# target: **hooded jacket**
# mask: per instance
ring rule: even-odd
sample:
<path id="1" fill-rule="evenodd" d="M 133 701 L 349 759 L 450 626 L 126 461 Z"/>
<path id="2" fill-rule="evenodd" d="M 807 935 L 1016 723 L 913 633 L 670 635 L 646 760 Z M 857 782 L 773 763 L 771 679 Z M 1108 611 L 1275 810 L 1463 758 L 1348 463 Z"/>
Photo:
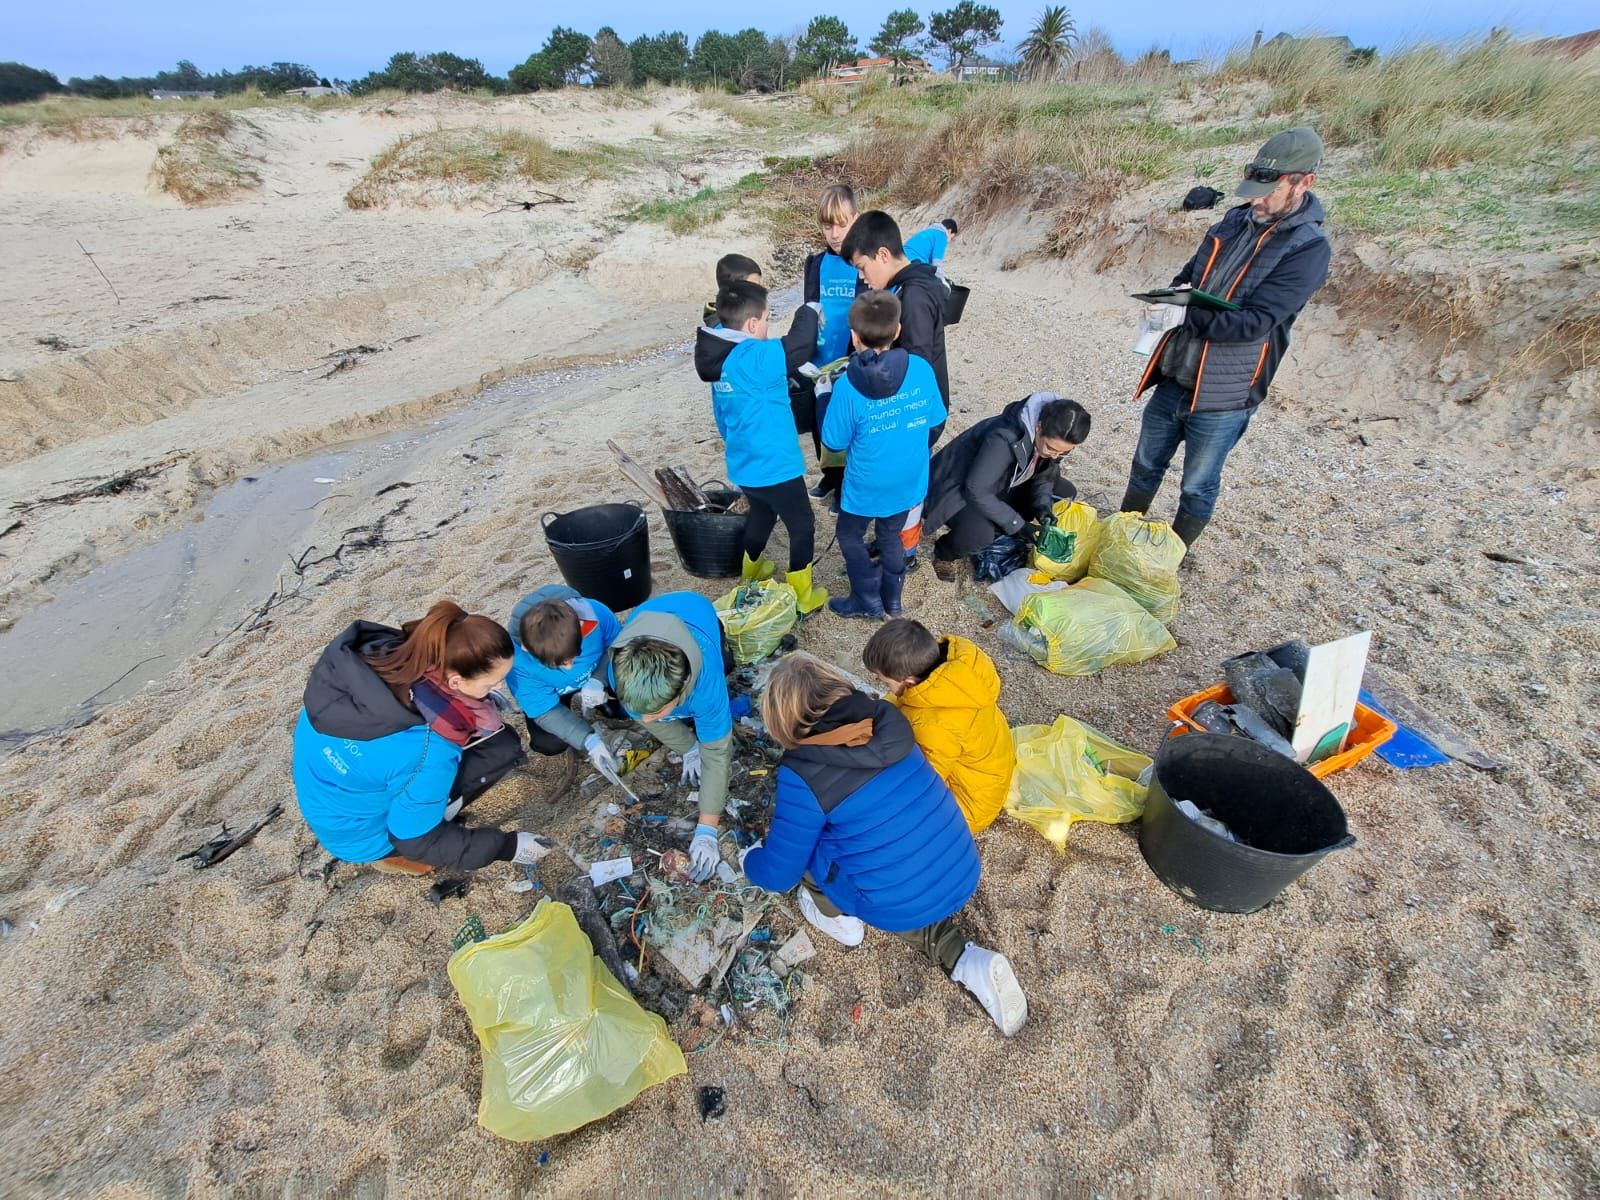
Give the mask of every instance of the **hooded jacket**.
<path id="1" fill-rule="evenodd" d="M 808 255 L 803 267 L 803 301 L 819 305 L 820 324 L 810 361 L 816 365 L 823 366 L 849 354 L 851 345 L 848 314 L 860 286 L 859 274 L 853 266 L 828 249 Z"/>
<path id="2" fill-rule="evenodd" d="M 1035 459 L 1034 447 L 1039 413 L 1046 403 L 1060 398 L 1055 393 L 1040 392 L 1008 405 L 1001 413 L 970 426 L 934 456 L 930 470 L 930 485 L 923 522 L 934 530 L 949 522 L 970 503 L 1006 534 L 1015 535 L 1028 521 L 1050 511 L 1059 474 L 1059 460 Z M 1006 500 L 1014 488 L 1027 484 L 1026 498 L 1028 513 L 1019 512 Z"/>
<path id="3" fill-rule="evenodd" d="M 805 475 L 804 460 L 796 437 L 788 384 L 789 374 L 811 358 L 817 334 L 818 309 L 808 306 L 796 311 L 789 333 L 780 340 L 761 339 L 721 326 L 697 328 L 694 359 L 698 377 L 710 384 L 714 422 L 725 443 L 725 460 L 729 482 L 739 488 L 769 486 Z"/>
<path id="4" fill-rule="evenodd" d="M 789 891 L 807 874 L 841 911 L 886 932 L 908 932 L 929 926 L 961 910 L 978 886 L 980 869 L 975 843 L 953 795 L 919 750 L 906 719 L 890 705 L 854 691 L 829 708 L 802 744 L 786 752 L 779 764 L 773 821 L 763 844 L 746 855 L 743 868 L 751 882 L 771 891 Z"/>
<path id="5" fill-rule="evenodd" d="M 564 697 L 580 689 L 601 664 L 605 653 L 621 628 L 617 617 L 605 604 L 583 597 L 567 585 L 547 585 L 525 595 L 514 608 L 507 626 L 514 648 L 513 665 L 506 684 L 526 717 L 541 728 L 580 750 L 593 729 L 588 723 L 560 702 Z M 571 666 L 564 669 L 543 664 L 522 643 L 521 627 L 524 615 L 533 607 L 548 600 L 565 601 L 579 618 L 581 639 L 579 650 Z"/>
<path id="6" fill-rule="evenodd" d="M 719 814 L 725 809 L 732 754 L 732 722 L 723 657 L 721 624 L 711 600 L 690 591 L 658 595 L 636 606 L 605 656 L 604 679 L 615 693 L 614 654 L 635 638 L 648 637 L 667 642 L 683 652 L 690 665 L 681 703 L 665 717 L 646 726 L 665 746 L 681 754 L 699 742 L 701 749 L 700 813 Z M 623 705 L 626 712 L 636 720 L 643 715 Z"/>
<path id="7" fill-rule="evenodd" d="M 368 664 L 365 655 L 399 641 L 401 630 L 358 620 L 326 648 L 311 671 L 293 741 L 293 781 L 302 815 L 324 849 L 340 860 L 361 864 L 397 854 L 432 865 L 472 869 L 514 857 L 516 834 L 492 828 L 471 829 L 443 819 L 463 756 L 461 747 L 430 731 L 417 711 L 406 706 Z"/>
<path id="8" fill-rule="evenodd" d="M 945 659 L 922 682 L 889 699 L 907 719 L 918 744 L 933 768 L 948 784 L 974 834 L 990 826 L 1003 807 L 1015 768 L 1015 749 L 1008 722 L 998 703 L 1002 684 L 992 660 L 970 641 L 953 635 L 944 639 Z"/>
<path id="9" fill-rule="evenodd" d="M 1233 207 L 1208 232 L 1196 253 L 1174 279 L 1171 286 L 1189 284 L 1240 304 L 1239 312 L 1189 305 L 1182 325 L 1164 335 L 1151 354 L 1135 395 L 1164 380 L 1160 367 L 1163 352 L 1178 330 L 1202 343 L 1195 382 L 1190 391 L 1190 411 L 1229 411 L 1255 408 L 1265 399 L 1270 383 L 1289 346 L 1291 326 L 1312 295 L 1326 282 L 1332 251 L 1322 227 L 1325 212 L 1316 194 L 1309 194 L 1299 210 L 1264 228 L 1252 221 L 1249 203 Z M 1254 240 L 1241 268 L 1229 278 L 1213 277 L 1213 271 L 1230 241 L 1243 238 Z"/>
<path id="10" fill-rule="evenodd" d="M 860 351 L 851 358 L 844 377 L 835 383 L 826 408 L 821 438 L 825 448 L 848 453 L 840 505 L 845 512 L 862 517 L 886 517 L 907 511 L 920 504 L 928 491 L 928 451 L 945 424 L 946 412 L 930 365 L 924 360 L 899 348 L 884 352 Z"/>
<path id="11" fill-rule="evenodd" d="M 890 280 L 888 290 L 898 295 L 902 304 L 901 333 L 895 345 L 928 361 L 937 379 L 941 398 L 948 408 L 950 392 L 945 342 L 945 314 L 948 291 L 930 264 L 912 261 Z"/>

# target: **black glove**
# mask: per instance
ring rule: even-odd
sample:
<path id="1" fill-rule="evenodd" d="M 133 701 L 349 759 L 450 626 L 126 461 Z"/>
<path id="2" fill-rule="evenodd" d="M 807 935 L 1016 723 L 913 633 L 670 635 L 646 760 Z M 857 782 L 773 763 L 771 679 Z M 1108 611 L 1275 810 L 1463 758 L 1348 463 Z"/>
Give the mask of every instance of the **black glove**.
<path id="1" fill-rule="evenodd" d="M 1037 521 L 1027 523 L 1017 535 L 1017 541 L 1030 546 L 1036 546 L 1043 535 L 1044 531 L 1043 526 Z"/>

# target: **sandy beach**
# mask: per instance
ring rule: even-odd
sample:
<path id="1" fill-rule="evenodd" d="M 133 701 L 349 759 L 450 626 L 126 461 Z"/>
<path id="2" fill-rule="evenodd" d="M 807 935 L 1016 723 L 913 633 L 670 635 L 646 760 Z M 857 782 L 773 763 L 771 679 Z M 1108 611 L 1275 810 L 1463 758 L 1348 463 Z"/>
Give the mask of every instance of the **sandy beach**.
<path id="1" fill-rule="evenodd" d="M 604 445 L 716 479 L 723 458 L 688 348 L 720 252 L 772 256 L 765 228 L 738 216 L 683 237 L 618 215 L 649 197 L 729 182 L 760 166 L 766 146 L 688 93 L 663 92 L 631 108 L 563 95 L 474 107 L 418 99 L 395 112 L 256 113 L 263 187 L 196 209 L 150 188 L 160 123 L 76 140 L 14 131 L 0 156 L 0 507 L 0 623 L 19 622 L 66 586 L 193 519 L 217 490 L 274 464 L 361 438 L 371 444 L 322 494 L 276 566 L 381 534 L 285 581 L 294 594 L 253 627 L 160 665 L 158 677 L 77 729 L 37 739 L 0 762 L 0 970 L 10 983 L 0 1004 L 0 1151 L 10 1195 L 74 1197 L 480 1195 L 1575 1196 L 1600 1194 L 1596 796 L 1600 794 L 1600 564 L 1596 520 L 1600 366 L 1531 387 L 1497 374 L 1496 341 L 1452 347 L 1376 310 L 1360 289 L 1392 266 L 1373 245 L 1342 244 L 1335 280 L 1299 321 L 1287 365 L 1230 464 L 1217 517 L 1184 575 L 1174 652 L 1085 680 L 1052 676 L 999 643 L 994 599 L 919 571 L 907 580 L 907 614 L 978 643 L 997 660 L 1012 723 L 1046 723 L 1063 711 L 1153 753 L 1170 703 L 1216 681 L 1224 657 L 1298 635 L 1316 642 L 1371 628 L 1374 665 L 1509 766 L 1400 772 L 1374 759 L 1329 780 L 1357 838 L 1256 915 L 1228 917 L 1189 905 L 1150 874 L 1131 826 L 1079 825 L 1065 855 L 1007 817 L 984 836 L 975 926 L 1014 962 L 1032 1010 L 1022 1034 L 1005 1041 L 959 991 L 885 935 L 852 950 L 823 945 L 786 1030 L 767 1012 L 688 1058 L 690 1069 L 606 1120 L 537 1147 L 499 1141 L 476 1125 L 480 1051 L 443 967 L 468 912 L 498 931 L 527 911 L 508 864 L 482 871 L 467 898 L 428 905 L 425 884 L 326 861 L 293 805 L 288 746 L 309 664 L 350 620 L 409 620 L 440 596 L 501 618 L 527 589 L 557 579 L 538 515 L 635 495 Z M 1212 216 L 1171 212 L 1171 184 L 1136 193 L 1086 252 L 1064 262 L 1036 255 L 1050 217 L 1021 208 L 969 223 L 949 263 L 973 299 L 949 340 L 953 432 L 1043 387 L 1080 398 L 1095 421 L 1068 474 L 1102 511 L 1119 501 L 1139 422 L 1133 291 L 1171 277 Z M 342 202 L 363 162 L 403 131 L 486 119 L 537 132 L 556 146 L 634 146 L 644 166 L 552 187 L 576 203 L 484 217 L 495 198 L 436 197 L 356 212 Z M 557 767 L 540 759 L 477 802 L 474 817 L 569 837 L 591 818 L 587 804 L 545 804 Z M 1594 288 L 1594 258 L 1572 270 L 1532 258 L 1486 266 L 1475 287 L 1523 287 L 1537 306 Z M 869 627 L 821 613 L 799 629 L 801 647 L 857 672 Z M 227 863 L 199 873 L 177 856 L 280 805 L 288 811 Z M 727 590 L 681 570 L 658 511 L 650 510 L 654 589 Z M 171 458 L 125 492 L 14 513 L 11 507 Z M 724 1087 L 727 1115 L 702 1124 L 694 1089 Z M 269 597 L 241 597 L 218 634 Z M 845 587 L 833 550 L 818 578 Z M 75 243 L 116 283 L 119 304 Z M 1154 510 L 1171 515 L 1175 477 Z"/>

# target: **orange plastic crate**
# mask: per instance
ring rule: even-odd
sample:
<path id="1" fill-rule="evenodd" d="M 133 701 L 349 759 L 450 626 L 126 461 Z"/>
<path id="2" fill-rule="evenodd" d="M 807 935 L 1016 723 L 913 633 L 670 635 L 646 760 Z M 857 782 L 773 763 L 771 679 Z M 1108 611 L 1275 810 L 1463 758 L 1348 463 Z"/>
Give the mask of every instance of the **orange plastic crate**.
<path id="1" fill-rule="evenodd" d="M 1351 766 L 1365 758 L 1392 737 L 1398 727 L 1392 720 L 1358 702 L 1355 711 L 1354 728 L 1348 736 L 1345 749 L 1306 768 L 1317 778 L 1322 778 Z M 1224 705 L 1233 703 L 1233 697 L 1228 685 L 1222 683 L 1180 700 L 1168 708 L 1167 716 L 1179 725 L 1173 732 L 1179 734 L 1201 730 L 1190 715 L 1203 703 L 1211 700 Z"/>

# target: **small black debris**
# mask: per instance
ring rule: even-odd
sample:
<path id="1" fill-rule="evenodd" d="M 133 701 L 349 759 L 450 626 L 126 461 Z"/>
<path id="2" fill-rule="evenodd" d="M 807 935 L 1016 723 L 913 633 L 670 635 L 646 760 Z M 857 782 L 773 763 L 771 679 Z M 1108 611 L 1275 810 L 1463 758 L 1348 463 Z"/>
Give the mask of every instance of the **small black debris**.
<path id="1" fill-rule="evenodd" d="M 726 1110 L 724 1089 L 714 1086 L 703 1086 L 698 1089 L 698 1100 L 699 1112 L 703 1123 L 710 1119 L 719 1118 L 724 1115 Z"/>

